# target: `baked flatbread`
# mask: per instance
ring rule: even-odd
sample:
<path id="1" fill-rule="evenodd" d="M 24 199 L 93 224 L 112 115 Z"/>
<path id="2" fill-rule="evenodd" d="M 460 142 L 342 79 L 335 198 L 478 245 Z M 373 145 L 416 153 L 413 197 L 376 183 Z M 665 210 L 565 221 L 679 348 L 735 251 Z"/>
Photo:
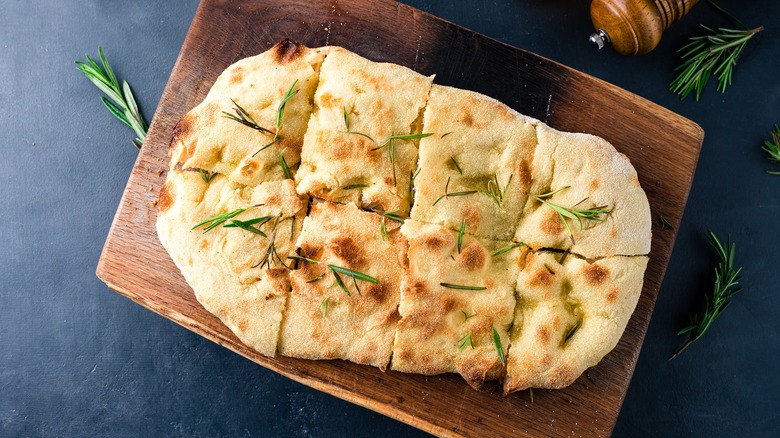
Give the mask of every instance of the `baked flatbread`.
<path id="1" fill-rule="evenodd" d="M 559 132 L 479 93 L 431 84 L 433 80 L 398 65 L 373 62 L 339 47 L 310 48 L 284 40 L 265 53 L 236 62 L 220 75 L 204 101 L 178 122 L 171 143 L 171 168 L 159 196 L 158 236 L 203 306 L 222 320 L 246 345 L 267 356 L 280 354 L 309 359 L 340 359 L 419 374 L 460 373 L 473 388 L 503 377 L 505 394 L 529 387 L 559 388 L 568 385 L 615 347 L 639 298 L 651 239 L 649 205 L 630 161 L 602 138 Z M 562 221 L 553 206 L 579 209 L 602 208 L 607 211 L 592 219 Z"/>
<path id="2" fill-rule="evenodd" d="M 595 365 L 614 348 L 621 336 L 640 296 L 647 257 L 608 257 L 591 263 L 575 256 L 567 256 L 561 265 L 562 254 L 547 252 L 528 253 L 525 259 L 525 266 L 519 273 L 517 285 L 517 299 L 508 357 L 507 371 L 503 392 L 508 393 L 533 387 L 544 388 L 561 388 L 569 385 L 588 368 Z"/>
<path id="3" fill-rule="evenodd" d="M 300 44 L 284 40 L 262 54 L 240 60 L 226 69 L 219 77 L 203 102 L 184 116 L 176 125 L 171 143 L 171 168 L 196 168 L 227 175 L 231 180 L 247 185 L 255 185 L 261 182 L 284 179 L 285 175 L 280 162 L 281 154 L 293 173 L 299 162 L 302 143 L 311 110 L 311 103 L 318 81 L 319 69 L 326 51 L 322 49 L 310 49 Z M 276 128 L 278 109 L 288 91 L 292 94 L 297 93 L 285 103 L 278 136 Z M 245 113 L 243 117 L 268 133 L 243 124 L 228 116 L 240 118 L 242 108 Z"/>
<path id="4" fill-rule="evenodd" d="M 299 234 L 306 211 L 306 200 L 299 198 L 291 180 L 268 182 L 255 187 L 247 187 L 230 181 L 222 175 L 217 175 L 207 184 L 197 172 L 171 170 L 161 190 L 158 206 L 157 232 L 160 240 L 194 291 L 199 302 L 209 311 L 221 319 L 245 344 L 263 354 L 275 355 L 279 329 L 289 289 L 288 272 L 280 262 L 295 250 L 294 241 Z M 200 221 L 243 208 L 247 210 L 206 232 L 208 224 L 192 229 Z M 240 228 L 222 226 L 231 224 L 232 219 L 246 221 L 266 216 L 274 218 L 254 227 L 266 236 Z M 272 240 L 278 257 L 262 263 Z"/>
<path id="5" fill-rule="evenodd" d="M 392 365 L 393 370 L 431 375 L 457 371 L 472 387 L 479 388 L 488 380 L 495 380 L 504 374 L 503 356 L 509 344 L 508 331 L 511 324 L 515 305 L 514 288 L 518 267 L 518 252 L 516 248 L 496 256 L 492 255 L 507 244 L 478 239 L 468 235 L 462 235 L 460 252 L 458 249 L 458 234 L 439 225 L 425 224 L 408 219 L 401 229 L 408 242 L 408 266 L 405 272 L 399 310 L 401 317 L 395 337 Z M 493 336 L 494 328 L 501 341 L 500 354 Z M 473 289 L 456 289 L 469 287 Z"/>
<path id="6" fill-rule="evenodd" d="M 465 219 L 470 233 L 482 237 L 507 240 L 512 239 L 531 185 L 533 155 L 537 142 L 535 125 L 540 122 L 524 116 L 495 100 L 475 92 L 435 85 L 431 90 L 424 117 L 423 131 L 436 134 L 420 140 L 419 173 L 415 179 L 415 200 L 411 218 L 428 223 L 437 223 L 454 230 L 460 229 L 461 220 Z M 454 192 L 455 196 L 444 196 Z"/>
<path id="7" fill-rule="evenodd" d="M 421 134 L 421 119 L 433 78 L 423 76 L 400 65 L 372 62 L 344 49 L 331 47 L 322 66 L 319 85 L 314 98 L 314 108 L 304 141 L 302 162 L 296 178 L 299 193 L 339 202 L 354 202 L 362 207 L 383 212 L 398 210 L 401 215 L 408 217 L 410 201 L 410 173 L 416 168 L 418 139 L 395 139 L 389 144 L 391 136 Z M 346 125 L 345 110 L 349 121 L 349 130 Z"/>
<path id="8" fill-rule="evenodd" d="M 313 205 L 310 214 L 304 221 L 303 230 L 298 240 L 301 255 L 318 263 L 300 262 L 300 268 L 291 272 L 290 279 L 292 287 L 280 339 L 279 351 L 284 355 L 309 359 L 344 359 L 385 369 L 389 362 L 398 318 L 398 307 L 405 246 L 396 222 L 386 222 L 387 240 L 382 237 L 380 216 L 374 213 L 361 211 L 353 204 L 340 205 L 327 202 L 318 202 Z M 328 268 L 328 263 L 373 277 L 377 283 L 352 278 L 347 274 L 337 273 L 348 293 L 337 284 L 336 277 Z"/>
<path id="9" fill-rule="evenodd" d="M 628 158 L 616 151 L 613 146 L 601 138 L 586 134 L 560 132 L 540 123 L 537 127 L 539 145 L 534 164 L 535 173 L 531 195 L 545 194 L 557 190 L 561 190 L 545 200 L 556 205 L 569 208 L 588 209 L 596 207 L 604 207 L 611 212 L 601 216 L 602 221 L 583 219 L 582 230 L 576 220 L 567 219 L 572 236 L 555 211 L 532 196 L 528 199 L 515 235 L 516 240 L 524 242 L 534 249 L 549 248 L 568 250 L 588 258 L 595 258 L 616 255 L 646 255 L 650 252 L 651 230 L 651 217 L 647 198 L 639 183 L 637 175 Z"/>

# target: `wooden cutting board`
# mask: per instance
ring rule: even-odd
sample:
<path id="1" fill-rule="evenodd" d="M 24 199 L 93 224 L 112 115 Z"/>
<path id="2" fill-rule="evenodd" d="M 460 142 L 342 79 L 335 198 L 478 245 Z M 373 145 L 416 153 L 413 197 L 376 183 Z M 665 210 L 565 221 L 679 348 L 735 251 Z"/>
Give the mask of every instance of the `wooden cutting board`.
<path id="1" fill-rule="evenodd" d="M 630 381 L 677 232 L 658 228 L 660 215 L 678 228 L 686 202 L 703 137 L 702 129 L 692 122 L 624 90 L 541 57 L 501 43 L 391 0 L 343 0 L 315 2 L 308 0 L 254 0 L 248 1 L 202 0 L 152 122 L 149 134 L 133 169 L 98 264 L 97 275 L 113 289 L 144 306 L 268 368 L 304 384 L 381 413 L 437 435 L 590 436 L 610 435 Z M 246 348 L 218 319 L 203 309 L 157 239 L 155 229 L 157 197 L 167 170 L 167 149 L 173 126 L 181 116 L 201 101 L 219 74 L 235 60 L 263 52 L 285 37 L 311 46 L 340 45 L 374 61 L 387 61 L 404 65 L 426 75 L 436 74 L 435 83 L 479 91 L 560 130 L 592 133 L 608 140 L 634 163 L 653 212 L 653 244 L 641 299 L 617 348 L 569 388 L 555 391 L 536 390 L 533 403 L 527 391 L 503 397 L 496 391 L 476 392 L 455 375 L 429 377 L 385 371 L 341 361 L 317 361 L 263 357 Z"/>

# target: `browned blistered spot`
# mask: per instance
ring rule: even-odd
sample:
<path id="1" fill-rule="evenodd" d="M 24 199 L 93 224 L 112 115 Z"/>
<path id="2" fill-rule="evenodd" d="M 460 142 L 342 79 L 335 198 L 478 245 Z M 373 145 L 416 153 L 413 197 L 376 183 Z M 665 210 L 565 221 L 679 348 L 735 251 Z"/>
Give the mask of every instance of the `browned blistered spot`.
<path id="1" fill-rule="evenodd" d="M 636 175 L 632 175 L 631 179 L 632 183 L 638 187 L 640 187 L 640 183 L 637 176 Z"/>
<path id="2" fill-rule="evenodd" d="M 498 110 L 497 112 L 499 117 L 500 117 L 506 121 L 511 121 L 515 120 L 515 115 L 509 108 L 504 105 L 499 105 L 497 106 Z"/>
<path id="3" fill-rule="evenodd" d="M 395 354 L 399 359 L 400 360 L 406 362 L 411 362 L 414 356 L 414 355 L 411 350 L 411 349 L 404 348 L 400 348 L 394 352 L 394 356 Z"/>
<path id="4" fill-rule="evenodd" d="M 208 247 L 209 243 L 209 241 L 205 238 L 201 238 L 198 243 L 198 247 L 202 250 L 206 249 Z"/>
<path id="5" fill-rule="evenodd" d="M 163 213 L 169 210 L 173 203 L 175 195 L 172 188 L 167 181 L 162 185 L 160 190 L 157 207 L 159 212 Z"/>
<path id="6" fill-rule="evenodd" d="M 438 234 L 430 234 L 424 236 L 423 239 L 422 244 L 429 249 L 434 251 L 439 250 L 443 248 L 449 244 L 449 240 L 442 236 Z"/>
<path id="7" fill-rule="evenodd" d="M 239 66 L 235 66 L 237 67 L 233 68 L 231 73 L 230 80 L 231 83 L 240 83 L 243 79 L 243 68 Z"/>
<path id="8" fill-rule="evenodd" d="M 305 47 L 297 42 L 294 42 L 288 39 L 284 39 L 270 49 L 271 54 L 275 61 L 281 64 L 286 64 L 294 60 L 302 54 Z"/>
<path id="9" fill-rule="evenodd" d="M 241 175 L 248 178 L 253 176 L 255 172 L 259 169 L 259 165 L 257 161 L 251 160 L 253 161 L 248 161 L 241 169 L 240 171 Z"/>
<path id="10" fill-rule="evenodd" d="M 532 275 L 530 283 L 531 286 L 547 286 L 551 285 L 554 281 L 554 276 L 546 267 L 541 267 L 535 271 Z"/>
<path id="11" fill-rule="evenodd" d="M 589 183 L 588 185 L 589 189 L 591 192 L 598 188 L 599 187 L 599 183 L 598 179 L 592 179 Z"/>
<path id="12" fill-rule="evenodd" d="M 484 250 L 478 241 L 474 240 L 466 246 L 457 257 L 458 265 L 468 271 L 473 271 L 481 269 L 484 267 L 486 259 L 486 255 Z"/>
<path id="13" fill-rule="evenodd" d="M 313 245 L 309 243 L 302 243 L 300 247 L 300 254 L 304 257 L 310 258 L 314 259 L 322 248 L 319 246 Z"/>
<path id="14" fill-rule="evenodd" d="M 320 102 L 320 106 L 324 108 L 332 108 L 336 107 L 341 103 L 342 99 L 334 96 L 332 93 L 326 91 L 321 94 L 319 98 Z"/>
<path id="15" fill-rule="evenodd" d="M 394 181 L 392 177 L 388 176 L 387 176 L 383 178 L 386 185 L 393 185 Z"/>
<path id="16" fill-rule="evenodd" d="M 597 286 L 602 284 L 608 279 L 609 273 L 608 269 L 604 267 L 597 264 L 593 264 L 587 265 L 583 268 L 583 275 L 586 282 L 587 283 L 592 286 Z"/>
<path id="17" fill-rule="evenodd" d="M 388 299 L 391 292 L 386 282 L 380 282 L 378 283 L 369 283 L 364 287 L 361 288 L 368 297 L 375 301 L 379 303 L 383 303 Z"/>
<path id="18" fill-rule="evenodd" d="M 470 112 L 466 112 L 463 116 L 461 120 L 465 125 L 471 127 L 474 123 L 473 118 Z"/>
<path id="19" fill-rule="evenodd" d="M 409 295 L 411 297 L 415 296 L 424 295 L 428 292 L 427 286 L 425 281 L 420 279 L 415 279 L 406 285 L 405 295 Z"/>
<path id="20" fill-rule="evenodd" d="M 613 287 L 609 289 L 605 298 L 608 303 L 614 303 L 617 299 L 619 295 L 619 291 L 618 289 Z"/>
<path id="21" fill-rule="evenodd" d="M 560 234 L 565 228 L 563 223 L 558 215 L 554 211 L 550 210 L 547 214 L 545 219 L 541 222 L 540 227 L 541 231 L 548 235 L 556 236 Z"/>
<path id="22" fill-rule="evenodd" d="M 445 314 L 450 312 L 454 310 L 464 308 L 465 304 L 462 300 L 455 296 L 450 295 L 448 296 L 444 296 L 441 301 L 441 309 Z"/>
<path id="23" fill-rule="evenodd" d="M 248 327 L 248 322 L 246 318 L 240 318 L 237 324 L 239 331 L 246 331 Z"/>
<path id="24" fill-rule="evenodd" d="M 197 145 L 197 137 L 191 135 L 195 128 L 197 117 L 196 113 L 192 112 L 189 112 L 182 117 L 176 124 L 173 129 L 173 132 L 168 151 L 169 156 L 173 156 L 174 151 L 180 142 L 183 146 L 183 149 L 178 161 L 184 162 L 194 155 Z"/>
<path id="25" fill-rule="evenodd" d="M 283 201 L 280 195 L 276 193 L 275 193 L 266 197 L 264 204 L 267 206 L 274 206 L 279 204 Z"/>
<path id="26" fill-rule="evenodd" d="M 542 325 L 537 328 L 536 333 L 536 339 L 542 344 L 548 344 L 550 340 L 551 335 L 549 326 Z"/>
<path id="27" fill-rule="evenodd" d="M 357 268 L 362 266 L 365 262 L 363 251 L 357 243 L 350 237 L 343 237 L 339 236 L 332 239 L 328 245 L 329 249 L 339 258 L 344 261 L 347 266 Z"/>
<path id="28" fill-rule="evenodd" d="M 466 221 L 467 229 L 470 230 L 476 230 L 480 228 L 481 222 L 481 218 L 479 210 L 476 205 L 470 203 L 464 205 L 460 207 L 460 213 L 462 218 Z"/>
<path id="29" fill-rule="evenodd" d="M 618 234 L 618 229 L 615 227 L 613 227 L 610 231 L 610 237 L 615 238 L 617 238 Z"/>
<path id="30" fill-rule="evenodd" d="M 529 164 L 524 160 L 520 160 L 517 162 L 516 175 L 516 180 L 519 185 L 523 190 L 527 190 L 530 186 L 532 182 L 532 173 Z"/>

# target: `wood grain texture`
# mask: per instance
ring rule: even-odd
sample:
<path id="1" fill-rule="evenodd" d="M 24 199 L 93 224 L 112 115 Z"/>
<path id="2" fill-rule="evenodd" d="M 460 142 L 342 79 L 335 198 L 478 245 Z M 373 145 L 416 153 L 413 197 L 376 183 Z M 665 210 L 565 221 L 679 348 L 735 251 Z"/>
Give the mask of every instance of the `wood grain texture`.
<path id="1" fill-rule="evenodd" d="M 676 226 L 680 223 L 703 137 L 703 131 L 692 122 L 621 89 L 538 56 L 479 35 L 414 9 L 391 1 L 348 0 L 327 2 L 256 0 L 241 2 L 202 0 L 166 88 L 116 214 L 97 269 L 97 275 L 112 288 L 136 302 L 264 366 L 297 381 L 441 436 L 483 436 L 498 435 L 535 436 L 607 436 L 611 431 L 629 384 L 677 231 L 656 228 L 643 291 L 636 310 L 618 346 L 599 365 L 586 372 L 575 384 L 561 391 L 536 390 L 533 404 L 525 391 L 502 398 L 497 389 L 477 393 L 455 375 L 429 377 L 386 371 L 341 361 L 317 361 L 263 357 L 246 348 L 218 319 L 203 309 L 157 239 L 155 229 L 157 196 L 167 170 L 167 148 L 173 127 L 180 117 L 202 100 L 220 72 L 237 59 L 262 52 L 286 37 L 313 47 L 328 44 L 342 46 L 372 60 L 396 62 L 426 74 L 437 74 L 436 83 L 474 90 L 498 99 L 521 112 L 541 120 L 558 129 L 590 133 L 604 137 L 630 158 L 649 197 L 655 226 L 660 215 Z"/>

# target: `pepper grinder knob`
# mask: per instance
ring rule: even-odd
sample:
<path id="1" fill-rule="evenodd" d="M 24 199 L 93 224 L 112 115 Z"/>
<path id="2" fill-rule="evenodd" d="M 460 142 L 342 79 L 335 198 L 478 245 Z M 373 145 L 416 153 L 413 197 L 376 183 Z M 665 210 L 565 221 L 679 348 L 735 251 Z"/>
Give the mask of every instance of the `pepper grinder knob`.
<path id="1" fill-rule="evenodd" d="M 589 41 L 599 49 L 608 43 L 619 53 L 626 55 L 639 55 L 648 53 L 656 47 L 661 39 L 663 32 L 675 22 L 684 17 L 699 0 L 593 0 L 590 9 L 591 17 L 594 27 L 598 31 L 590 37 Z"/>

